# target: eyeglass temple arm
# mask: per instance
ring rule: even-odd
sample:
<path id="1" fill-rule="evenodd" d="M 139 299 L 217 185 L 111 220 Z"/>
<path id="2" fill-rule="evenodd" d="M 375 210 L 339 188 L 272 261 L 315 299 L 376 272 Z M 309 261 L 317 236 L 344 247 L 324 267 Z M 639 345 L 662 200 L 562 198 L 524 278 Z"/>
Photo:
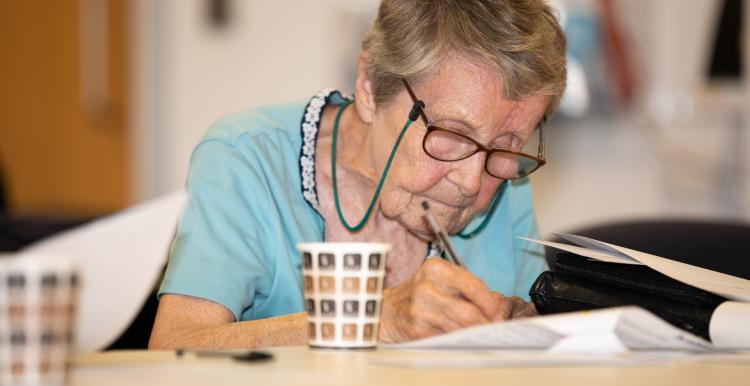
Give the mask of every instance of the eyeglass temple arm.
<path id="1" fill-rule="evenodd" d="M 543 129 L 547 120 L 547 114 L 545 113 L 542 119 L 539 123 L 538 128 L 539 130 L 540 140 L 538 148 L 538 153 L 537 157 L 543 160 L 545 159 L 544 154 L 544 140 Z"/>
<path id="2" fill-rule="evenodd" d="M 424 110 L 425 104 L 420 100 L 416 96 L 408 81 L 404 78 L 401 79 L 410 96 L 414 103 L 411 111 L 409 115 L 409 119 L 413 121 L 417 119 L 417 112 L 424 122 L 425 126 L 429 125 L 429 119 L 426 115 Z"/>

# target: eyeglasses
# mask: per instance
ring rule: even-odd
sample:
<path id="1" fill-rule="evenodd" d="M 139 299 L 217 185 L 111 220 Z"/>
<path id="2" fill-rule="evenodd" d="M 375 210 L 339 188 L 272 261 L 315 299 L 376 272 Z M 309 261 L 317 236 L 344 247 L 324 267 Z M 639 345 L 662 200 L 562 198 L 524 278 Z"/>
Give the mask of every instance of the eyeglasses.
<path id="1" fill-rule="evenodd" d="M 502 148 L 488 148 L 469 137 L 458 132 L 435 125 L 428 117 L 425 112 L 424 105 L 416 96 L 407 79 L 401 79 L 414 103 L 423 106 L 418 112 L 426 126 L 427 130 L 422 142 L 422 146 L 425 153 L 436 160 L 448 162 L 459 161 L 470 157 L 479 152 L 487 153 L 484 167 L 488 174 L 496 178 L 508 180 L 523 178 L 535 171 L 546 163 L 544 156 L 543 127 L 546 120 L 546 116 L 538 123 L 539 139 L 537 151 L 537 156 Z"/>

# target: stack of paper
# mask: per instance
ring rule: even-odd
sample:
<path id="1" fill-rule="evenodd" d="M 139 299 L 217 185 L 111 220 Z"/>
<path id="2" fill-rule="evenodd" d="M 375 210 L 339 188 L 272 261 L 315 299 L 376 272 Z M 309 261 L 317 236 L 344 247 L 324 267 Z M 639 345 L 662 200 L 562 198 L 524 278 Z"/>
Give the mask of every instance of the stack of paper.
<path id="1" fill-rule="evenodd" d="M 625 307 L 542 316 L 483 325 L 425 339 L 387 346 L 396 349 L 446 348 L 455 349 L 535 349 L 566 353 L 620 353 L 635 350 L 711 351 L 726 349 L 750 349 L 750 289 L 750 281 L 744 279 L 575 235 L 558 235 L 581 246 L 575 246 L 536 240 L 527 240 L 602 261 L 621 264 L 643 264 L 674 279 L 732 300 L 723 303 L 714 311 L 710 324 L 710 342 L 673 326 L 640 307 Z"/>
<path id="2" fill-rule="evenodd" d="M 712 344 L 702 339 L 670 325 L 647 311 L 637 307 L 624 307 L 603 310 L 589 311 L 544 316 L 483 325 L 425 339 L 388 346 L 388 348 L 408 349 L 423 348 L 462 349 L 536 349 L 570 353 L 621 353 L 630 350 L 660 350 L 705 351 L 714 349 Z"/>

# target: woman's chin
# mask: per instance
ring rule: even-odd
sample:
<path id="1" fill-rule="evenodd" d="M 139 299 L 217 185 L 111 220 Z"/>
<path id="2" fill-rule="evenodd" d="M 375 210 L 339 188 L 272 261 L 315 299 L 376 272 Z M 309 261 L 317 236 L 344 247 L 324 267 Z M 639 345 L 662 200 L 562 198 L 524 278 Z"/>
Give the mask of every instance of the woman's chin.
<path id="1" fill-rule="evenodd" d="M 413 235 L 424 241 L 430 241 L 434 239 L 434 234 L 427 221 L 421 205 L 422 200 L 428 201 L 431 211 L 438 221 L 446 230 L 450 235 L 459 232 L 468 221 L 466 221 L 467 213 L 471 209 L 467 207 L 452 206 L 429 198 L 422 198 L 419 200 L 410 200 L 408 205 L 400 206 L 393 206 L 381 205 L 382 214 L 387 218 L 394 219 L 397 221 Z"/>
<path id="2" fill-rule="evenodd" d="M 420 239 L 427 242 L 434 240 L 435 236 L 426 219 L 421 212 L 418 216 L 410 216 L 399 222 L 411 233 Z M 459 222 L 461 218 L 460 213 L 452 213 L 447 216 L 443 213 L 435 213 L 437 219 L 444 228 L 449 234 L 454 234 L 460 231 L 466 225 Z"/>

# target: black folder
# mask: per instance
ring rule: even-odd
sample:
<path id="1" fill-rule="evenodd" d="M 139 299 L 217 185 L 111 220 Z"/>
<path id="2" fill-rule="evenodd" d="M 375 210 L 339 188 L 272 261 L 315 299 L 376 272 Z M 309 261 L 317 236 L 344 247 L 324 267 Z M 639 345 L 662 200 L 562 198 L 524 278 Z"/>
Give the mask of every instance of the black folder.
<path id="1" fill-rule="evenodd" d="M 713 312 L 719 304 L 727 299 L 680 282 L 662 274 L 644 265 L 617 264 L 598 261 L 570 253 L 562 252 L 557 254 L 556 262 L 552 270 L 542 273 L 533 284 L 529 294 L 540 314 L 548 314 L 633 305 L 646 309 L 677 327 L 709 340 L 709 323 Z"/>

